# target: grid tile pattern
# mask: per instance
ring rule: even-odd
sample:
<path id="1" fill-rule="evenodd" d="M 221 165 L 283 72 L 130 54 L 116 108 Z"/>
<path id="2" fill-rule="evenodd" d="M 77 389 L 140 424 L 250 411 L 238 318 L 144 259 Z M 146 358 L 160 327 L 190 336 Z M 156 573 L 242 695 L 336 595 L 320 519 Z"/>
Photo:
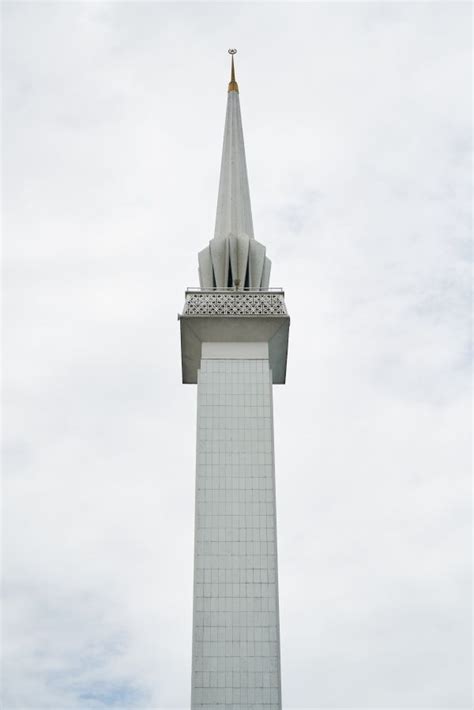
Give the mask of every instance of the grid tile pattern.
<path id="1" fill-rule="evenodd" d="M 193 639 L 192 680 L 192 710 L 281 710 L 281 697 L 274 471 L 273 441 L 272 376 L 267 359 L 202 359 L 198 380 L 198 411 Z"/>

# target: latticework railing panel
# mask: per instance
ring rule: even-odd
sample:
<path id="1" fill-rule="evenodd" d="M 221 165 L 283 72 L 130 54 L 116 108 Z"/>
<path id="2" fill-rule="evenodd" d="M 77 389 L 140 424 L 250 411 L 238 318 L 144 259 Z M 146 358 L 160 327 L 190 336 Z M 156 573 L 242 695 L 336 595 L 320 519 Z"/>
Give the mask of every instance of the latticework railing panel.
<path id="1" fill-rule="evenodd" d="M 283 316 L 288 316 L 285 304 L 283 291 L 279 293 L 271 292 L 241 292 L 237 291 L 215 292 L 202 291 L 202 292 L 187 292 L 183 316 Z"/>

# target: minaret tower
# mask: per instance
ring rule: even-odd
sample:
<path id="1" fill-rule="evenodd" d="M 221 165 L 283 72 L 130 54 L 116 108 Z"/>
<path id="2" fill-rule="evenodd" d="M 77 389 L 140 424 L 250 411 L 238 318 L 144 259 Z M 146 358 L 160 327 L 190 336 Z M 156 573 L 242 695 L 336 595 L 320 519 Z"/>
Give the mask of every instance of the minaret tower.
<path id="1" fill-rule="evenodd" d="M 198 384 L 193 633 L 191 710 L 280 710 L 281 689 L 272 388 L 273 384 L 285 384 L 289 323 L 282 289 L 269 287 L 271 263 L 262 244 L 254 236 L 238 89 L 234 67 L 234 50 L 228 50 L 232 57 L 214 238 L 198 255 L 200 287 L 186 290 L 184 311 L 180 317 L 183 383 Z"/>

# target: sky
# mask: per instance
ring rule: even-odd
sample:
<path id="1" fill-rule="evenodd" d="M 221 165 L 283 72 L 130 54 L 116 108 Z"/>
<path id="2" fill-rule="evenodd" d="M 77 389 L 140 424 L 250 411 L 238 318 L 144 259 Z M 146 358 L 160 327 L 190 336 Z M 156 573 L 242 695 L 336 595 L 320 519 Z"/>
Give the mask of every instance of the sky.
<path id="1" fill-rule="evenodd" d="M 189 707 L 190 691 L 196 387 L 181 385 L 179 323 L 186 286 L 197 286 L 197 254 L 213 236 L 229 67 L 228 46 L 239 49 L 236 59 L 255 231 L 273 262 L 271 285 L 284 288 L 291 320 L 287 383 L 274 389 L 283 701 L 286 708 L 441 708 L 448 710 L 471 708 L 470 289 L 471 5 L 458 2 L 186 3 L 180 2 L 3 2 L 3 408 L 2 707 L 6 710 L 76 710 Z"/>

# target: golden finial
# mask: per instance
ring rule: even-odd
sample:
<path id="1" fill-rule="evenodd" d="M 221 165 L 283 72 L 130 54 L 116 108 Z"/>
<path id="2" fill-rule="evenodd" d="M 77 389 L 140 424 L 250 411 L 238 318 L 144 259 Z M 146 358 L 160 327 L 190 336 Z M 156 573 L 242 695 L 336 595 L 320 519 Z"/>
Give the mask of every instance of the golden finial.
<path id="1" fill-rule="evenodd" d="M 228 52 L 231 56 L 231 80 L 228 86 L 228 92 L 236 91 L 238 94 L 239 90 L 238 85 L 235 79 L 234 56 L 238 51 L 235 49 L 229 49 Z"/>

